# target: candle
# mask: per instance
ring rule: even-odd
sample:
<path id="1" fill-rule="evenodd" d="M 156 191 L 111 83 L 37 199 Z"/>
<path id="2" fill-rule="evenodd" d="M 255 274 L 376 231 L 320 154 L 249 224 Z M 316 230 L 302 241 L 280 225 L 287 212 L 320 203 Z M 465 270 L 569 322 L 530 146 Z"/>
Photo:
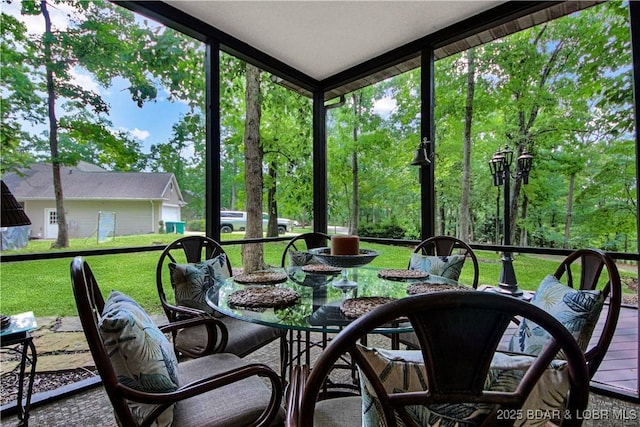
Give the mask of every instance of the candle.
<path id="1" fill-rule="evenodd" d="M 335 235 L 331 237 L 331 255 L 359 255 L 359 236 Z"/>

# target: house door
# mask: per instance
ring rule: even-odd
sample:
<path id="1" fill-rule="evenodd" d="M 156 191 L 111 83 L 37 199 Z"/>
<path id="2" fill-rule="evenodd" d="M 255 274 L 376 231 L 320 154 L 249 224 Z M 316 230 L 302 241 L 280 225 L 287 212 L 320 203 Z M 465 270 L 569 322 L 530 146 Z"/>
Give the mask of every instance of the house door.
<path id="1" fill-rule="evenodd" d="M 54 208 L 45 208 L 45 238 L 50 239 L 56 239 L 58 235 L 58 219 L 57 210 Z"/>

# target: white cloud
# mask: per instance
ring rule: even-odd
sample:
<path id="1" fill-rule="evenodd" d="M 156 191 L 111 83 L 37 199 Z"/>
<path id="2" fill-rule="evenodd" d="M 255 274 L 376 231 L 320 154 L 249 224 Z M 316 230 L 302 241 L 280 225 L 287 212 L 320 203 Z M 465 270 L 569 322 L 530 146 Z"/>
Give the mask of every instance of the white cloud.
<path id="1" fill-rule="evenodd" d="M 42 15 L 21 15 L 21 1 L 13 1 L 10 3 L 2 3 L 2 11 L 7 14 L 16 17 L 26 25 L 28 33 L 34 35 L 41 35 L 45 29 L 45 23 Z M 66 30 L 69 26 L 69 16 L 75 12 L 74 8 L 68 4 L 60 3 L 58 4 L 48 4 L 48 9 L 52 24 L 55 30 Z"/>
<path id="2" fill-rule="evenodd" d="M 101 94 L 101 88 L 97 82 L 90 75 L 83 71 L 76 68 L 70 70 L 71 82 L 83 88 L 83 89 L 91 91 L 97 94 Z"/>
<path id="3" fill-rule="evenodd" d="M 374 111 L 378 114 L 383 117 L 388 117 L 392 111 L 396 108 L 397 104 L 395 99 L 385 97 L 375 101 L 374 106 Z"/>
<path id="4" fill-rule="evenodd" d="M 130 131 L 130 134 L 136 138 L 143 141 L 147 139 L 150 135 L 150 132 L 145 130 L 141 130 L 137 128 L 134 128 L 134 129 Z"/>

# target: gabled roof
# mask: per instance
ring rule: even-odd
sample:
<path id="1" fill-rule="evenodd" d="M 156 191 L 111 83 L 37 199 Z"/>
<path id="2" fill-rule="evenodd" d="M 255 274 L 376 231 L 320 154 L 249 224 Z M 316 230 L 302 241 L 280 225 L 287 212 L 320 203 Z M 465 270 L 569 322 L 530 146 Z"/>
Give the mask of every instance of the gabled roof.
<path id="1" fill-rule="evenodd" d="M 173 186 L 181 202 L 183 199 L 173 173 L 145 172 L 113 172 L 85 162 L 79 162 L 78 166 L 62 166 L 61 171 L 63 193 L 65 200 L 78 199 L 143 200 L 160 200 L 165 199 L 166 190 Z M 18 200 L 41 200 L 54 199 L 54 191 L 51 164 L 38 163 L 32 165 L 27 169 L 21 171 L 24 176 L 9 174 L 2 178 Z"/>

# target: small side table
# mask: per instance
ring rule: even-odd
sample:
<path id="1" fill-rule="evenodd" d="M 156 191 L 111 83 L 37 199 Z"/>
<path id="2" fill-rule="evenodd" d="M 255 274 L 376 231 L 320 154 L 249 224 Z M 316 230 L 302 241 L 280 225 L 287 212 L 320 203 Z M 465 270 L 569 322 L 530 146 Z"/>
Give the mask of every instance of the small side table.
<path id="1" fill-rule="evenodd" d="M 21 426 L 28 426 L 29 411 L 31 402 L 31 398 L 36 370 L 37 354 L 30 331 L 35 330 L 37 326 L 33 312 L 28 312 L 12 316 L 11 324 L 0 332 L 0 347 L 5 350 L 21 354 L 17 401 L 16 405 Z M 26 371 L 26 362 L 29 361 L 31 366 L 28 379 L 26 394 L 24 392 L 24 383 Z"/>

